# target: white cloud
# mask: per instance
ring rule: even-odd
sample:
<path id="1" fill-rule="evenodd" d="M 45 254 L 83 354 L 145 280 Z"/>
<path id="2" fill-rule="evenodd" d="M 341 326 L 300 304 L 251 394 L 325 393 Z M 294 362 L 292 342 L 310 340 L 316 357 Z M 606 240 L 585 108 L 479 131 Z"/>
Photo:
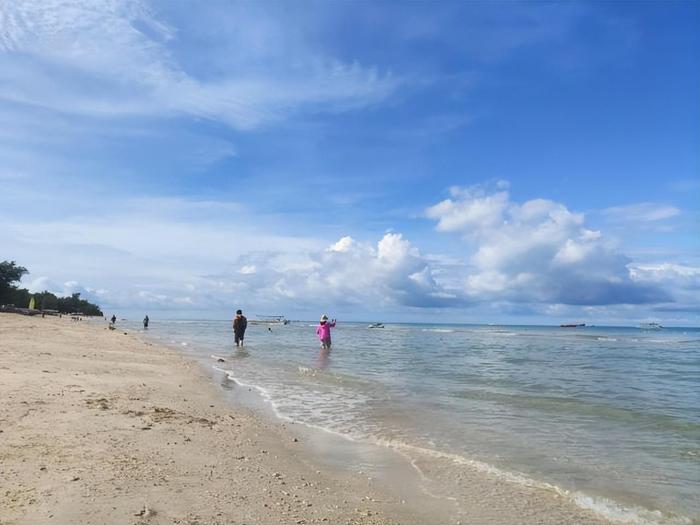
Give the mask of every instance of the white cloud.
<path id="1" fill-rule="evenodd" d="M 295 296 L 304 297 L 324 298 L 349 303 L 385 304 L 390 303 L 412 306 L 433 306 L 439 304 L 448 305 L 450 296 L 435 280 L 430 262 L 407 240 L 399 233 L 387 233 L 374 246 L 356 241 L 350 237 L 344 237 L 321 254 L 312 254 L 311 259 L 316 263 L 305 271 L 297 271 L 292 279 L 282 267 L 280 274 L 285 276 L 288 288 L 295 289 Z M 297 286 L 290 285 L 293 280 Z"/>
<path id="2" fill-rule="evenodd" d="M 331 252 L 349 252 L 357 247 L 357 243 L 353 238 L 349 236 L 343 237 L 337 242 L 328 247 L 327 250 Z"/>
<path id="3" fill-rule="evenodd" d="M 283 252 L 252 253 L 240 258 L 246 263 L 241 269 L 254 267 L 255 271 L 224 272 L 199 278 L 196 285 L 196 296 L 203 305 L 209 298 L 229 294 L 239 302 L 271 308 L 294 304 L 298 307 L 311 305 L 315 307 L 347 305 L 363 305 L 373 308 L 395 305 L 427 307 L 457 305 L 460 299 L 435 281 L 430 262 L 408 241 L 399 234 L 388 233 L 374 245 L 361 242 L 346 236 L 324 249 L 308 251 L 295 257 Z"/>
<path id="4" fill-rule="evenodd" d="M 438 219 L 437 230 L 442 231 L 462 231 L 468 235 L 472 229 L 477 230 L 481 228 L 495 225 L 499 222 L 508 203 L 508 192 L 500 192 L 490 195 L 486 195 L 478 188 L 462 188 L 454 187 L 450 190 L 452 197 L 443 201 L 427 209 L 426 213 L 429 218 Z"/>
<path id="5" fill-rule="evenodd" d="M 630 266 L 630 275 L 633 280 L 641 282 L 648 282 L 670 284 L 674 286 L 681 286 L 685 288 L 691 288 L 700 289 L 700 268 L 696 267 L 670 263 L 661 263 L 657 264 L 635 264 Z"/>
<path id="6" fill-rule="evenodd" d="M 41 276 L 29 280 L 25 278 L 23 281 L 22 286 L 27 288 L 31 293 L 39 293 L 47 291 L 59 297 L 67 297 L 75 293 L 79 293 L 82 298 L 99 303 L 103 299 L 110 293 L 106 290 L 87 287 L 76 281 L 68 281 L 61 283 L 57 283 L 45 276 Z"/>
<path id="7" fill-rule="evenodd" d="M 266 15 L 242 9 L 236 11 L 237 18 L 227 31 L 212 32 L 221 40 L 206 43 L 206 61 L 220 61 L 209 66 L 226 72 L 217 76 L 197 75 L 178 54 L 185 36 L 170 24 L 163 22 L 155 11 L 139 0 L 58 0 L 39 2 L 18 0 L 4 4 L 0 17 L 0 99 L 74 114 L 100 117 L 188 115 L 218 121 L 238 129 L 251 129 L 270 124 L 285 118 L 301 107 L 316 111 L 345 111 L 368 106 L 388 97 L 400 83 L 391 74 L 324 56 L 306 46 L 293 61 L 284 60 L 284 48 L 266 40 L 268 35 L 246 33 L 252 27 L 261 32 L 282 35 L 289 31 L 281 18 L 272 24 L 256 24 L 257 18 Z M 219 52 L 239 38 L 247 42 L 229 53 Z M 272 49 L 260 49 L 260 42 L 269 44 Z M 176 5 L 164 5 L 162 9 L 179 9 Z"/>
<path id="8" fill-rule="evenodd" d="M 464 290 L 467 295 L 479 300 L 502 299 L 519 302 L 581 304 L 644 303 L 668 300 L 669 294 L 652 284 L 632 280 L 628 265 L 631 261 L 598 232 L 586 228 L 583 214 L 572 212 L 562 204 L 547 199 L 534 199 L 520 204 L 512 201 L 508 193 L 502 189 L 490 191 L 481 186 L 464 189 L 451 188 L 451 197 L 427 209 L 427 216 L 437 220 L 437 230 L 461 233 L 471 248 L 469 259 L 474 268 L 465 281 Z"/>
<path id="9" fill-rule="evenodd" d="M 538 198 L 522 203 L 513 202 L 506 191 L 456 188 L 442 206 L 430 208 L 432 217 L 439 223 L 443 214 L 455 218 L 453 231 L 464 236 L 464 256 L 425 255 L 400 233 L 388 232 L 375 243 L 361 242 L 348 235 L 325 245 L 319 239 L 271 235 L 254 223 L 247 224 L 236 203 L 179 199 L 144 199 L 124 201 L 121 207 L 89 221 L 71 220 L 29 223 L 8 222 L 1 238 L 16 259 L 31 267 L 29 286 L 34 292 L 44 288 L 61 295 L 78 292 L 108 307 L 191 308 L 229 308 L 233 302 L 273 309 L 295 306 L 353 305 L 375 309 L 394 306 L 427 307 L 454 307 L 472 304 L 493 305 L 516 313 L 516 305 L 594 305 L 660 303 L 677 300 L 692 307 L 691 291 L 700 287 L 700 269 L 668 263 L 652 265 L 633 264 L 600 232 L 586 228 L 585 217 L 556 202 Z M 49 252 L 63 263 L 60 273 L 40 254 Z M 207 211 L 207 219 L 194 219 L 200 211 Z M 94 288 L 69 281 L 77 277 Z M 51 275 L 56 282 L 34 276 Z M 458 218 L 462 210 L 470 219 Z"/>
<path id="10" fill-rule="evenodd" d="M 676 207 L 671 205 L 646 202 L 644 203 L 638 203 L 624 206 L 612 207 L 603 210 L 603 213 L 608 219 L 619 222 L 650 223 L 666 220 L 677 216 L 681 214 L 681 210 Z"/>

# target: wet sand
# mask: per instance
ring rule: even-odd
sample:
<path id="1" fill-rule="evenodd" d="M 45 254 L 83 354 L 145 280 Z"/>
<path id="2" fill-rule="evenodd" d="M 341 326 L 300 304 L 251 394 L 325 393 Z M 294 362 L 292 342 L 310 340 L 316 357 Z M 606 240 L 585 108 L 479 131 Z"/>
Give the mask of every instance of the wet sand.
<path id="1" fill-rule="evenodd" d="M 361 524 L 499 523 L 508 524 L 598 524 L 606 522 L 553 492 L 509 483 L 485 473 L 465 469 L 459 478 L 459 502 L 430 494 L 419 472 L 407 462 L 397 468 L 398 476 L 371 477 L 315 457 L 320 437 L 298 425 L 285 424 L 228 401 L 223 390 L 200 365 L 180 353 L 119 330 L 110 331 L 101 323 L 0 314 L 0 497 L 0 524 L 56 523 L 61 524 L 281 524 L 328 523 Z M 437 461 L 421 466 L 424 475 L 441 468 Z"/>

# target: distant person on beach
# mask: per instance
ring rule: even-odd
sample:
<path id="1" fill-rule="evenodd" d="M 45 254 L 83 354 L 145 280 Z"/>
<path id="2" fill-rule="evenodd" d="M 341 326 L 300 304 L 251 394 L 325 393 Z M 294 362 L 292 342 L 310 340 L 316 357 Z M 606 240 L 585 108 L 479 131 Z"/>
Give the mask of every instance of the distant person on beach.
<path id="1" fill-rule="evenodd" d="M 233 321 L 233 325 L 234 337 L 236 346 L 242 346 L 244 338 L 245 331 L 247 327 L 247 321 L 246 317 L 242 315 L 242 310 L 236 310 L 236 316 Z"/>
<path id="2" fill-rule="evenodd" d="M 149 319 L 148 315 L 146 315 L 143 320 L 143 323 L 144 329 L 147 329 L 149 324 Z"/>
<path id="3" fill-rule="evenodd" d="M 331 346 L 331 331 L 330 329 L 336 326 L 336 320 L 332 318 L 331 322 L 328 322 L 328 317 L 325 313 L 320 317 L 320 322 L 317 328 L 316 332 L 320 340 L 321 344 L 321 348 L 330 350 Z"/>
<path id="4" fill-rule="evenodd" d="M 117 319 L 115 314 L 111 318 L 111 323 L 114 325 L 116 322 Z"/>

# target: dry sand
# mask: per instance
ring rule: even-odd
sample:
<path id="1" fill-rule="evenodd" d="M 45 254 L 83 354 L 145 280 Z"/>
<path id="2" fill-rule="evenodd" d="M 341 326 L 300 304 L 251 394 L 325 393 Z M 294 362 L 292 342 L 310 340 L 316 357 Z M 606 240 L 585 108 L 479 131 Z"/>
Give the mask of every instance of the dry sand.
<path id="1" fill-rule="evenodd" d="M 180 353 L 118 330 L 109 331 L 102 324 L 4 314 L 0 315 L 0 524 L 298 524 L 309 523 L 360 524 L 500 523 L 507 524 L 599 524 L 604 522 L 552 492 L 510 484 L 480 472 L 466 472 L 460 478 L 461 502 L 408 496 L 359 474 L 312 461 L 306 431 L 264 418 L 252 410 L 232 405 L 201 367 Z"/>

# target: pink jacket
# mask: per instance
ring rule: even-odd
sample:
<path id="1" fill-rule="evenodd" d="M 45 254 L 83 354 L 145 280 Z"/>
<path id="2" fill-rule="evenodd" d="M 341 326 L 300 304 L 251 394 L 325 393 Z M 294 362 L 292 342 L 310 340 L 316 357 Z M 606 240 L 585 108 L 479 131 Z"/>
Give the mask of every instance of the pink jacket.
<path id="1" fill-rule="evenodd" d="M 318 325 L 316 332 L 318 336 L 321 341 L 329 341 L 331 338 L 331 333 L 330 329 L 336 326 L 336 322 L 326 322 L 326 323 Z"/>

